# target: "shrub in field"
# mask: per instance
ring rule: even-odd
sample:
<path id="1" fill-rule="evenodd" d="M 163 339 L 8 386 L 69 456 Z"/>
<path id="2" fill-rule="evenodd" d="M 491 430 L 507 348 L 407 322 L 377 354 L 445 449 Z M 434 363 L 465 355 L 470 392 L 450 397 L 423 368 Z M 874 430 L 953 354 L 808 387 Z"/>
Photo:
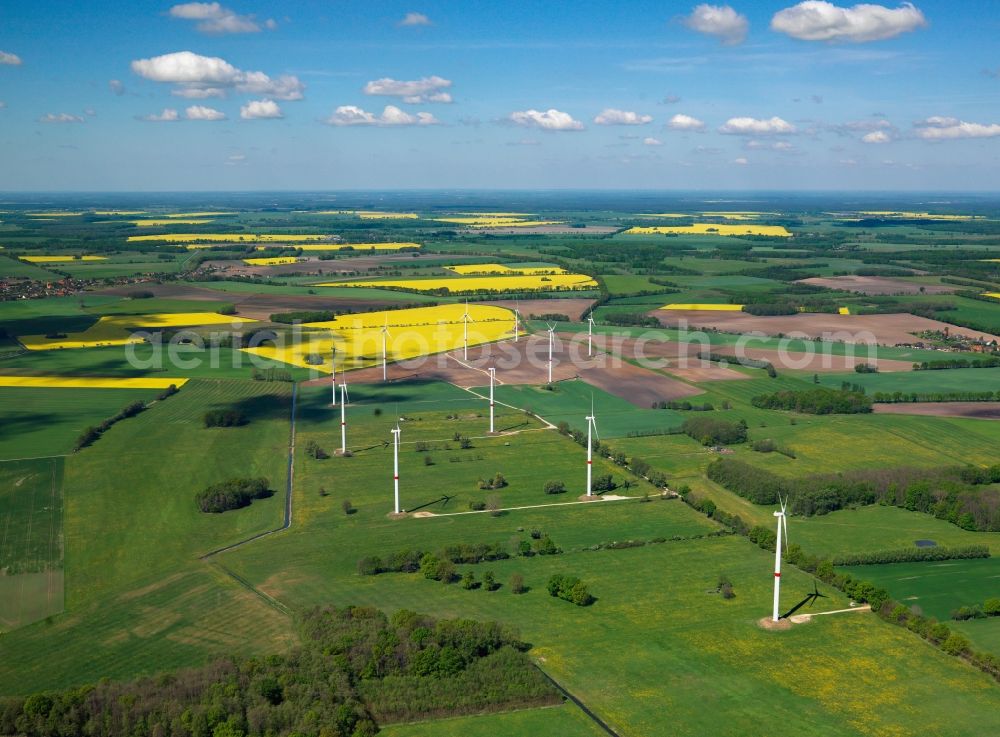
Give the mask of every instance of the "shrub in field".
<path id="1" fill-rule="evenodd" d="M 205 428 L 220 427 L 230 427 L 239 426 L 247 424 L 247 419 L 241 411 L 234 409 L 219 409 L 206 412 L 203 419 Z"/>
<path id="2" fill-rule="evenodd" d="M 594 597 L 590 595 L 586 587 L 578 578 L 559 574 L 553 574 L 548 581 L 547 590 L 551 596 L 565 600 L 580 606 L 588 606 L 593 603 Z"/>
<path id="3" fill-rule="evenodd" d="M 560 494 L 566 492 L 565 484 L 561 481 L 552 480 L 545 483 L 544 487 L 544 491 L 546 494 L 553 495 Z"/>
<path id="4" fill-rule="evenodd" d="M 745 421 L 734 422 L 708 417 L 693 417 L 685 420 L 682 426 L 682 432 L 706 446 L 736 444 L 745 442 L 747 438 L 747 426 Z"/>
<path id="5" fill-rule="evenodd" d="M 272 495 L 269 486 L 269 481 L 265 478 L 236 478 L 210 486 L 196 495 L 196 502 L 200 510 L 207 513 L 219 513 L 248 506 L 255 499 L 264 498 Z"/>

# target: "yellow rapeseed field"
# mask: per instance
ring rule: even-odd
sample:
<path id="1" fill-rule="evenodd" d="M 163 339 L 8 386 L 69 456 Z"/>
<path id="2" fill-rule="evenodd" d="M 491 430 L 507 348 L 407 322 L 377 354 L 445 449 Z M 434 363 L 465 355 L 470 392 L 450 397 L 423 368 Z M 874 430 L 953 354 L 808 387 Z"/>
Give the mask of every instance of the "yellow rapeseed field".
<path id="1" fill-rule="evenodd" d="M 93 215 L 100 216 L 138 216 L 147 214 L 147 211 L 133 210 L 97 210 L 92 212 Z"/>
<path id="2" fill-rule="evenodd" d="M 838 314 L 841 315 L 851 315 L 850 308 L 845 306 L 846 307 L 839 307 L 838 310 Z"/>
<path id="3" fill-rule="evenodd" d="M 995 299 L 1000 299 L 1000 292 L 986 292 L 981 294 L 981 296 L 984 296 L 989 297 Z"/>
<path id="4" fill-rule="evenodd" d="M 540 275 L 520 275 L 514 276 L 437 278 L 429 279 L 393 279 L 377 281 L 359 281 L 329 282 L 313 285 L 324 287 L 363 287 L 376 288 L 393 287 L 418 291 L 430 291 L 445 289 L 456 292 L 493 291 L 501 292 L 518 291 L 549 291 L 571 289 L 584 289 L 598 286 L 596 282 L 587 275 L 566 273 L 548 276 Z"/>
<path id="5" fill-rule="evenodd" d="M 737 304 L 722 304 L 700 303 L 672 303 L 664 306 L 660 309 L 667 310 L 681 310 L 704 311 L 742 311 L 743 305 Z"/>
<path id="6" fill-rule="evenodd" d="M 271 258 L 250 258 L 242 259 L 245 264 L 257 266 L 267 266 L 297 263 L 300 259 L 293 257 L 273 257 Z"/>
<path id="7" fill-rule="evenodd" d="M 0 387 L 41 388 L 83 388 L 106 389 L 167 389 L 171 384 L 179 388 L 187 382 L 188 378 L 156 378 L 142 377 L 134 378 L 112 377 L 33 376 L 0 376 Z"/>
<path id="8" fill-rule="evenodd" d="M 328 235 L 275 234 L 234 233 L 227 234 L 186 233 L 182 234 L 164 234 L 129 236 L 127 240 L 131 242 L 141 242 L 156 241 L 174 243 L 186 243 L 199 241 L 228 243 L 297 242 L 322 241 L 332 237 Z"/>
<path id="9" fill-rule="evenodd" d="M 686 226 L 635 226 L 627 230 L 626 234 L 644 235 L 651 234 L 691 234 L 729 236 L 756 235 L 780 237 L 791 237 L 792 233 L 781 226 L 751 224 L 753 225 L 740 225 L 700 223 Z"/>
<path id="10" fill-rule="evenodd" d="M 83 256 L 55 255 L 42 255 L 40 256 L 21 256 L 20 260 L 32 263 L 53 263 L 79 261 L 98 261 L 107 260 L 106 256 L 99 256 L 87 255 Z"/>
<path id="11" fill-rule="evenodd" d="M 256 321 L 248 318 L 241 318 L 209 312 L 193 312 L 191 313 L 162 313 L 138 315 L 119 315 L 103 316 L 93 325 L 83 331 L 67 334 L 63 337 L 48 338 L 44 335 L 18 336 L 20 341 L 28 350 L 46 350 L 66 348 L 81 348 L 126 345 L 130 343 L 143 342 L 143 338 L 133 334 L 132 330 L 151 330 L 175 327 L 187 327 L 211 325 L 232 324 L 236 325 Z"/>
<path id="12" fill-rule="evenodd" d="M 127 221 L 138 227 L 153 227 L 182 224 L 183 225 L 197 225 L 211 223 L 212 219 L 187 219 L 169 218 L 167 219 L 140 219 Z"/>
<path id="13" fill-rule="evenodd" d="M 373 220 L 386 219 L 417 219 L 418 215 L 414 213 L 388 212 L 369 211 L 357 211 L 355 214 L 362 219 L 369 219 Z"/>
<path id="14" fill-rule="evenodd" d="M 536 275 L 541 274 L 564 274 L 568 273 L 565 269 L 555 266 L 533 267 L 513 267 L 503 264 L 489 263 L 487 264 L 469 264 L 446 266 L 444 268 L 461 275 L 484 274 Z"/>
<path id="15" fill-rule="evenodd" d="M 388 323 L 387 355 L 390 362 L 406 360 L 457 349 L 464 344 L 464 328 L 462 317 L 466 309 L 465 304 L 448 304 L 439 306 L 343 315 L 332 321 L 303 324 L 305 331 L 288 345 L 267 345 L 243 350 L 250 353 L 296 366 L 329 373 L 331 351 L 336 350 L 337 370 L 350 370 L 381 364 L 382 327 Z M 468 325 L 469 346 L 497 341 L 513 335 L 515 318 L 511 310 L 495 306 L 470 304 L 467 309 L 473 321 Z"/>

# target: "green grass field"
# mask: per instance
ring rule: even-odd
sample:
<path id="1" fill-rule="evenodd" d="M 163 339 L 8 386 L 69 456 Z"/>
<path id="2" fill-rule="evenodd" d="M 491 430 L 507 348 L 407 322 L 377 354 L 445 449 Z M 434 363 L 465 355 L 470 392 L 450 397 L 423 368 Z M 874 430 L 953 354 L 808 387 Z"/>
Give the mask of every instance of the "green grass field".
<path id="1" fill-rule="evenodd" d="M 507 737 L 533 737 L 537 735 L 557 735 L 561 737 L 602 737 L 607 734 L 574 705 L 568 703 L 561 706 L 496 714 L 435 720 L 428 722 L 387 726 L 379 733 L 385 737 L 493 737 L 498 734 Z"/>
<path id="2" fill-rule="evenodd" d="M 63 458 L 46 459 L 0 463 L 0 631 L 13 629 L 59 612 L 63 605 L 63 500 L 62 496 Z"/>
<path id="3" fill-rule="evenodd" d="M 980 605 L 988 598 L 1000 595 L 998 584 L 1000 577 L 1000 558 L 979 559 L 855 566 L 841 568 L 862 580 L 867 580 L 887 589 L 895 599 L 909 606 L 919 606 L 927 616 L 933 616 L 941 620 L 947 620 L 952 610 L 961 606 Z"/>
<path id="4" fill-rule="evenodd" d="M 71 452 L 78 437 L 86 427 L 98 424 L 132 402 L 150 400 L 158 394 L 159 390 L 48 388 L 26 388 L 0 387 L 0 413 L 5 419 L 0 425 L 0 460 L 60 455 Z"/>
<path id="5" fill-rule="evenodd" d="M 987 368 L 985 369 L 965 369 L 918 371 L 869 374 L 859 374 L 855 372 L 840 374 L 819 374 L 820 384 L 826 386 L 839 389 L 843 382 L 862 385 L 869 394 L 877 392 L 895 392 L 938 393 L 973 391 L 995 391 L 1000 385 L 1000 368 Z M 936 360 L 941 360 L 948 357 L 944 354 Z"/>
<path id="6" fill-rule="evenodd" d="M 600 436 L 608 438 L 621 437 L 633 432 L 651 432 L 664 431 L 679 427 L 684 418 L 681 413 L 670 410 L 639 409 L 629 402 L 578 380 L 557 382 L 553 391 L 536 386 L 502 385 L 495 390 L 496 401 L 530 410 L 554 424 L 565 421 L 574 429 L 586 430 L 586 416 L 590 414 L 592 396 Z"/>

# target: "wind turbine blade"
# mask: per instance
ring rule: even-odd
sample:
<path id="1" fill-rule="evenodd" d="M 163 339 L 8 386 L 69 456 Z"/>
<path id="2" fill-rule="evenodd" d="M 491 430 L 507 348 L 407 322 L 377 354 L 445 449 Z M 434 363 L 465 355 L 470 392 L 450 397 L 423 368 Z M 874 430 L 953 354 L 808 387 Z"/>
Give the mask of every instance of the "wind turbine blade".
<path id="1" fill-rule="evenodd" d="M 600 441 L 599 433 L 598 432 L 597 428 L 596 419 L 595 419 L 591 421 L 593 422 L 593 428 L 594 434 L 597 440 Z"/>
<path id="2" fill-rule="evenodd" d="M 784 537 L 784 545 L 786 552 L 789 544 L 788 540 L 787 521 L 787 516 L 783 512 L 781 519 L 783 529 Z"/>

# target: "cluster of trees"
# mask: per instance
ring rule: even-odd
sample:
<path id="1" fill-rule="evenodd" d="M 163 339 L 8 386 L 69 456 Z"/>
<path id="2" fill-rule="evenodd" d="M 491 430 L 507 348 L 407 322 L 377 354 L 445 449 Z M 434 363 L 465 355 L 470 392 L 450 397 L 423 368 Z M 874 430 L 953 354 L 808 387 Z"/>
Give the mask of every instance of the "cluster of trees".
<path id="1" fill-rule="evenodd" d="M 660 322 L 655 318 L 640 312 L 608 312 L 603 315 L 601 321 L 612 326 L 629 327 L 660 327 Z"/>
<path id="2" fill-rule="evenodd" d="M 990 558 L 990 552 L 989 547 L 985 545 L 970 545 L 958 547 L 918 547 L 847 554 L 834 557 L 833 564 L 839 566 L 845 566 L 951 560 L 958 559 Z"/>
<path id="3" fill-rule="evenodd" d="M 411 573 L 435 569 L 439 562 L 451 564 L 472 564 L 509 559 L 513 556 L 530 557 L 534 555 L 556 554 L 561 552 L 550 537 L 537 530 L 533 530 L 530 535 L 531 541 L 515 537 L 509 544 L 497 543 L 490 544 L 484 543 L 473 544 L 459 543 L 446 546 L 435 553 L 429 553 L 414 549 L 407 549 L 395 552 L 385 557 L 368 556 L 359 560 L 357 566 L 360 575 L 376 575 L 389 572 L 400 572 Z M 440 578 L 436 574 L 430 578 Z"/>
<path id="4" fill-rule="evenodd" d="M 220 427 L 233 427 L 247 424 L 248 420 L 242 411 L 234 408 L 228 409 L 217 409 L 206 412 L 203 418 L 205 428 Z"/>
<path id="5" fill-rule="evenodd" d="M 254 381 L 281 382 L 292 383 L 293 379 L 291 372 L 287 370 L 274 368 L 260 369 L 254 368 L 251 373 L 251 377 Z"/>
<path id="6" fill-rule="evenodd" d="M 200 511 L 207 513 L 221 513 L 226 511 L 245 507 L 250 505 L 254 499 L 266 498 L 272 495 L 268 478 L 259 478 L 236 478 L 223 482 L 211 485 L 196 495 L 195 499 Z"/>
<path id="7" fill-rule="evenodd" d="M 870 413 L 872 409 L 872 399 L 862 393 L 852 391 L 836 390 L 823 387 L 817 387 L 803 390 L 784 390 L 754 397 L 750 400 L 754 407 L 765 409 L 786 410 L 812 414 L 849 414 Z"/>
<path id="8" fill-rule="evenodd" d="M 873 374 L 878 373 L 877 365 L 866 363 L 857 363 L 854 368 L 855 372 L 859 374 Z"/>
<path id="9" fill-rule="evenodd" d="M 553 574 L 547 584 L 547 589 L 550 595 L 570 602 L 579 606 L 589 606 L 596 600 L 589 592 L 585 584 L 578 578 L 561 574 Z"/>
<path id="10" fill-rule="evenodd" d="M 747 441 L 747 423 L 742 419 L 737 422 L 707 417 L 693 417 L 685 420 L 681 428 L 684 433 L 706 446 L 738 444 Z"/>
<path id="11" fill-rule="evenodd" d="M 750 303 L 743 306 L 742 311 L 749 314 L 760 316 L 768 316 L 791 315 L 798 314 L 799 310 L 798 306 L 790 302 L 775 302 L 771 303 Z"/>
<path id="12" fill-rule="evenodd" d="M 947 392 L 876 392 L 872 394 L 872 400 L 877 403 L 899 403 L 932 402 L 983 401 L 1000 401 L 1000 391 L 995 392 L 987 390 L 983 391 Z"/>
<path id="13" fill-rule="evenodd" d="M 477 485 L 478 489 L 483 490 L 496 490 L 508 486 L 508 483 L 504 476 L 498 471 L 492 479 L 479 479 Z"/>
<path id="14" fill-rule="evenodd" d="M 687 400 L 682 401 L 662 401 L 658 402 L 653 405 L 653 409 L 667 409 L 683 411 L 713 411 L 715 406 L 708 402 L 701 404 L 694 404 Z"/>
<path id="15" fill-rule="evenodd" d="M 314 440 L 309 440 L 305 446 L 305 451 L 308 456 L 318 460 L 329 458 L 329 454 Z"/>
<path id="16" fill-rule="evenodd" d="M 792 449 L 780 445 L 771 439 L 760 439 L 752 442 L 751 449 L 756 452 L 763 453 L 779 452 L 781 454 L 793 459 L 797 456 Z"/>
<path id="17" fill-rule="evenodd" d="M 787 499 L 791 513 L 807 516 L 823 514 L 846 507 L 878 503 L 930 514 L 971 531 L 1000 531 L 1000 491 L 989 486 L 995 478 L 1000 478 L 1000 468 L 946 467 L 936 469 L 903 467 L 858 470 L 835 474 L 820 474 L 790 479 L 781 477 L 768 471 L 732 458 L 719 458 L 709 465 L 706 472 L 708 478 L 756 504 L 772 505 L 778 502 L 779 497 Z"/>
<path id="18" fill-rule="evenodd" d="M 305 612 L 299 623 L 300 645 L 287 654 L 244 660 L 225 658 L 205 666 L 124 682 L 103 680 L 94 685 L 0 701 L 0 734 L 48 737 L 53 735 L 206 736 L 323 735 L 327 737 L 370 737 L 378 732 L 378 722 L 398 722 L 450 715 L 558 704 L 562 698 L 525 654 L 526 647 L 516 633 L 498 624 L 463 620 L 438 620 L 401 609 L 389 618 L 373 608 L 350 607 L 342 609 L 327 607 Z"/>
<path id="19" fill-rule="evenodd" d="M 272 322 L 287 324 L 302 323 L 323 322 L 331 321 L 336 318 L 336 313 L 329 310 L 318 310 L 314 311 L 295 311 L 271 314 L 269 319 Z"/>
<path id="20" fill-rule="evenodd" d="M 777 373 L 773 365 L 767 360 L 708 352 L 703 351 L 698 354 L 698 359 L 719 363 L 734 363 L 746 367 L 763 369 L 770 378 L 777 378 Z"/>
<path id="21" fill-rule="evenodd" d="M 987 357 L 970 359 L 964 358 L 958 358 L 943 360 L 925 361 L 913 364 L 913 370 L 939 370 L 973 368 L 994 368 L 1000 366 L 1000 357 L 996 356 L 991 356 Z"/>
<path id="22" fill-rule="evenodd" d="M 981 619 L 982 618 L 1000 616 L 1000 598 L 993 597 L 986 600 L 983 605 L 976 604 L 971 606 L 962 606 L 952 611 L 951 618 L 955 620 Z"/>
<path id="23" fill-rule="evenodd" d="M 78 451 L 93 444 L 109 429 L 119 421 L 133 417 L 147 409 L 148 405 L 142 401 L 136 401 L 128 404 L 117 413 L 95 426 L 88 426 L 77 438 L 74 445 L 74 451 Z M 159 394 L 156 399 L 161 400 L 173 395 L 179 390 L 172 383 L 168 388 Z"/>

